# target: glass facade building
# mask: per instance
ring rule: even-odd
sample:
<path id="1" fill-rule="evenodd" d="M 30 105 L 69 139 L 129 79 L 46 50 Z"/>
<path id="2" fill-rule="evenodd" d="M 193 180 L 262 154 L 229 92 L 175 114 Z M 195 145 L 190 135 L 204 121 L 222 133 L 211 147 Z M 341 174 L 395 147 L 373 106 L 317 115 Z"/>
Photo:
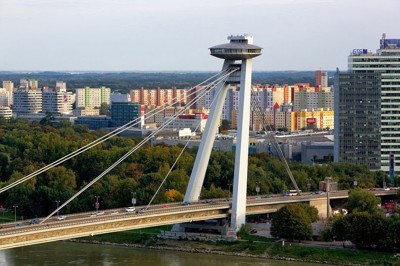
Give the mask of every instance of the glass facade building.
<path id="1" fill-rule="evenodd" d="M 355 49 L 348 59 L 349 69 L 348 73 L 336 73 L 335 90 L 335 161 L 367 164 L 371 170 L 382 170 L 389 174 L 390 170 L 390 157 L 394 158 L 393 169 L 396 174 L 400 174 L 400 45 L 400 40 L 395 39 L 385 40 L 385 35 L 380 42 L 380 48 L 375 54 L 362 49 Z"/>
<path id="2" fill-rule="evenodd" d="M 130 102 L 113 102 L 111 106 L 111 123 L 113 127 L 119 127 L 125 125 L 125 124 L 134 120 L 138 120 L 136 125 L 133 127 L 136 127 L 141 128 L 144 124 L 144 107 L 143 105 Z M 142 114 L 142 110 L 143 108 L 143 112 Z"/>

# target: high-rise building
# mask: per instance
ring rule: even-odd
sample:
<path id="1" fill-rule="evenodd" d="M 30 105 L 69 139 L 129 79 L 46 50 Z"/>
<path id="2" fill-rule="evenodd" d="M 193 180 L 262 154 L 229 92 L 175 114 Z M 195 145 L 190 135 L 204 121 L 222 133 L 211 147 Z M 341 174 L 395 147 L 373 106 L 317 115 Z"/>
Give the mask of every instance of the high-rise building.
<path id="1" fill-rule="evenodd" d="M 328 73 L 325 71 L 317 70 L 315 73 L 315 85 L 316 87 L 320 86 L 323 87 L 327 87 L 328 85 Z"/>
<path id="2" fill-rule="evenodd" d="M 334 102 L 334 93 L 330 87 L 326 87 L 322 88 L 317 87 L 315 88 L 310 88 L 303 90 L 298 91 L 294 93 L 293 110 L 298 111 L 305 109 L 311 110 L 312 109 L 321 109 L 321 108 L 333 110 Z"/>
<path id="3" fill-rule="evenodd" d="M 3 81 L 3 87 L 7 93 L 8 95 L 8 107 L 11 104 L 13 104 L 13 99 L 14 83 L 11 81 Z"/>
<path id="4" fill-rule="evenodd" d="M 40 88 L 38 86 L 38 80 L 30 79 L 29 80 L 25 79 L 20 79 L 20 84 L 19 88 L 22 89 L 36 89 Z"/>
<path id="5" fill-rule="evenodd" d="M 66 82 L 62 81 L 56 81 L 55 91 L 56 89 L 56 91 L 65 92 L 67 91 Z"/>
<path id="6" fill-rule="evenodd" d="M 134 89 L 130 91 L 130 95 L 131 101 L 135 103 L 139 103 L 145 105 L 156 105 L 154 106 L 169 105 L 179 103 L 186 104 L 186 97 L 187 89 L 177 89 L 175 86 L 171 89 L 163 89 L 159 88 L 153 89 L 148 89 L 142 88 L 138 89 Z"/>
<path id="7" fill-rule="evenodd" d="M 76 89 L 76 108 L 87 107 L 101 107 L 101 103 L 106 103 L 108 106 L 110 103 L 110 92 L 111 92 L 110 88 L 103 87 L 99 88 L 94 88 L 86 87 L 84 88 L 80 88 Z"/>
<path id="8" fill-rule="evenodd" d="M 11 94 L 4 88 L 0 88 L 0 106 L 9 107 L 11 103 L 10 100 L 11 96 L 12 98 L 12 92 Z"/>
<path id="9" fill-rule="evenodd" d="M 384 34 L 380 42 L 380 49 L 375 53 L 370 52 L 366 49 L 354 49 L 348 58 L 349 68 L 348 73 L 337 73 L 335 83 L 335 138 L 334 161 L 339 162 L 348 162 L 368 165 L 373 170 L 382 170 L 388 173 L 400 173 L 400 95 L 399 91 L 400 77 L 400 39 L 387 39 Z"/>

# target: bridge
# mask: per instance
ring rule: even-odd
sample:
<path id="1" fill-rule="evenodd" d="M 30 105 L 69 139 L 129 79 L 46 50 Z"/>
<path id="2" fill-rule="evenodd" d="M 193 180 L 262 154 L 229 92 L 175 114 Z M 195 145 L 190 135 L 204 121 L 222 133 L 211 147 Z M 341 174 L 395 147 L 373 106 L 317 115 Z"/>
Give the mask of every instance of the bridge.
<path id="1" fill-rule="evenodd" d="M 0 250 L 24 246 L 95 235 L 157 226 L 184 223 L 190 223 L 196 221 L 225 218 L 229 218 L 232 211 L 232 204 L 231 199 L 217 199 L 209 201 L 200 201 L 192 204 L 184 205 L 180 203 L 154 205 L 145 211 L 146 206 L 139 206 L 136 208 L 137 212 L 128 212 L 124 209 L 119 209 L 107 210 L 96 215 L 92 213 L 82 213 L 70 214 L 63 220 L 59 220 L 55 217 L 41 224 L 34 224 L 30 225 L 28 220 L 24 225 L 20 222 L 3 224 L 0 230 Z M 316 207 L 319 211 L 320 215 L 326 215 L 327 205 L 327 199 L 325 194 L 306 194 L 299 196 L 283 196 L 277 195 L 266 197 L 248 197 L 246 207 L 246 215 L 262 214 L 275 212 L 280 208 L 288 204 L 295 203 L 305 203 Z M 348 197 L 348 190 L 331 193 L 330 200 L 344 199 Z M 391 196 L 395 195 L 397 191 L 393 190 L 387 191 L 371 191 L 377 196 Z"/>
<path id="2" fill-rule="evenodd" d="M 333 192 L 330 198 L 323 195 L 315 195 L 307 194 L 290 197 L 276 196 L 271 198 L 255 197 L 246 197 L 247 184 L 249 135 L 249 126 L 250 106 L 257 110 L 262 118 L 262 110 L 259 104 L 252 99 L 251 82 L 252 58 L 261 54 L 261 48 L 252 44 L 252 37 L 248 35 L 229 37 L 230 43 L 216 46 L 210 48 L 211 55 L 224 59 L 223 66 L 221 72 L 207 80 L 187 90 L 187 96 L 190 100 L 183 109 L 174 115 L 153 132 L 111 165 L 98 176 L 89 182 L 72 197 L 58 206 L 55 210 L 46 217 L 40 218 L 39 224 L 25 225 L 14 223 L 3 224 L 0 230 L 0 249 L 4 249 L 113 232 L 172 224 L 189 223 L 195 221 L 223 218 L 228 218 L 229 224 L 227 235 L 236 237 L 236 233 L 245 222 L 246 215 L 274 212 L 278 209 L 287 204 L 302 202 L 315 206 L 323 218 L 328 215 L 330 206 L 327 202 L 348 197 L 348 191 Z M 160 190 L 185 149 L 185 146 L 165 177 L 147 206 L 136 207 L 136 211 L 126 211 L 122 209 L 107 210 L 93 215 L 89 213 L 82 213 L 70 214 L 64 219 L 53 218 L 56 213 L 106 175 L 119 164 L 136 151 L 195 103 L 212 91 L 214 95 L 206 125 L 195 161 L 183 203 L 178 203 L 165 205 L 151 205 L 155 197 Z M 222 112 L 224 100 L 230 85 L 240 85 L 238 113 L 238 129 L 233 181 L 233 199 L 223 199 L 207 202 L 199 200 L 213 144 Z M 0 194 L 70 159 L 140 123 L 142 118 L 138 118 L 42 168 L 1 188 Z M 300 195 L 300 191 L 280 148 L 273 140 L 274 148 L 283 162 L 294 188 Z M 145 117 L 152 116 L 163 111 L 167 106 L 161 106 Z M 395 191 L 379 191 L 374 193 L 381 196 L 395 194 Z M 174 230 L 179 230 L 179 226 L 175 226 Z M 267 130 L 269 125 L 263 124 Z"/>

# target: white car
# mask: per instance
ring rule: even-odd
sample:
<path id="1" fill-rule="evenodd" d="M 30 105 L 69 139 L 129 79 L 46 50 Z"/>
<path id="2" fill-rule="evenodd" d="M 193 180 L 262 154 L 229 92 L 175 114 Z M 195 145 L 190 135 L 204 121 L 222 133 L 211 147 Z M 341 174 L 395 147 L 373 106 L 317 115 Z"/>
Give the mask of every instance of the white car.
<path id="1" fill-rule="evenodd" d="M 135 211 L 135 207 L 128 207 L 124 210 L 127 212 L 134 212 Z"/>
<path id="2" fill-rule="evenodd" d="M 61 220 L 59 221 L 64 220 L 68 217 L 66 216 L 59 216 L 58 215 L 57 220 Z"/>

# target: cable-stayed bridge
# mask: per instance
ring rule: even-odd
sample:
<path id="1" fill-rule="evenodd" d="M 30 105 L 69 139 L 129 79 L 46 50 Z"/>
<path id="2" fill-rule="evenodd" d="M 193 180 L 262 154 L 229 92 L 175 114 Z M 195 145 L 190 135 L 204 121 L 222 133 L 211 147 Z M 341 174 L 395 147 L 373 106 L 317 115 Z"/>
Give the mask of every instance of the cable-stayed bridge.
<path id="1" fill-rule="evenodd" d="M 139 212 L 128 212 L 124 209 L 120 209 L 106 210 L 99 215 L 94 215 L 90 213 L 82 213 L 70 214 L 63 220 L 59 220 L 55 217 L 47 220 L 45 223 L 29 225 L 18 226 L 14 223 L 2 224 L 0 231 L 0 250 L 5 249 L 75 238 L 142 228 L 199 221 L 212 219 L 229 218 L 231 214 L 231 199 L 217 199 L 210 202 L 202 201 L 188 205 L 183 205 L 180 203 L 155 205 L 148 209 L 139 211 L 147 206 L 139 206 L 136 208 Z M 268 198 L 254 197 L 248 197 L 246 204 L 246 215 L 257 214 L 272 213 L 287 204 L 296 203 L 305 203 L 316 207 L 323 213 L 327 206 L 326 195 L 314 195 L 308 194 L 306 195 L 289 197 L 281 196 L 276 196 Z M 344 199 L 348 197 L 348 191 L 339 191 L 331 195 L 331 200 Z M 391 196 L 396 194 L 395 190 L 389 191 L 373 191 L 376 196 Z"/>
<path id="2" fill-rule="evenodd" d="M 246 194 L 247 184 L 250 108 L 256 110 L 262 118 L 261 106 L 252 95 L 251 81 L 252 63 L 252 58 L 261 54 L 261 48 L 252 44 L 252 37 L 248 35 L 228 37 L 229 43 L 216 46 L 210 48 L 211 55 L 224 59 L 222 70 L 217 74 L 187 90 L 187 96 L 190 100 L 184 108 L 168 119 L 159 127 L 106 169 L 102 173 L 87 184 L 72 197 L 63 203 L 55 210 L 46 217 L 40 219 L 40 223 L 28 226 L 18 226 L 14 223 L 4 224 L 0 231 L 0 249 L 36 244 L 91 235 L 169 224 L 177 224 L 188 222 L 220 218 L 228 218 L 229 222 L 226 235 L 236 236 L 236 233 L 245 222 L 246 214 L 273 212 L 286 204 L 298 202 L 305 202 L 318 208 L 322 214 L 329 208 L 328 200 L 320 195 L 306 195 L 300 196 L 300 191 L 280 148 L 274 141 L 273 144 L 283 162 L 294 187 L 299 195 L 295 197 L 275 197 L 271 199 L 256 198 L 248 198 Z M 184 146 L 180 154 L 159 186 L 150 202 L 145 206 L 136 208 L 139 212 L 127 212 L 123 209 L 106 211 L 101 215 L 91 216 L 87 213 L 71 214 L 64 220 L 59 220 L 54 217 L 59 211 L 139 149 L 148 141 L 155 136 L 174 120 L 211 91 L 215 91 L 210 111 L 183 203 L 163 205 L 151 205 L 154 199 L 160 190 L 190 141 Z M 239 104 L 238 133 L 235 157 L 233 192 L 232 199 L 220 200 L 210 203 L 200 201 L 200 194 L 213 144 L 218 128 L 224 101 L 228 90 L 231 85 L 240 85 Z M 140 119 L 130 122 L 77 150 L 34 172 L 0 189 L 0 194 L 20 184 L 49 170 L 136 125 L 140 123 Z M 170 105 L 163 105 L 146 114 L 146 117 L 153 116 L 163 110 Z M 340 198 L 347 198 L 347 191 L 335 194 Z M 174 230 L 180 230 L 178 225 Z M 389 191 L 384 193 L 389 194 L 393 192 Z M 264 127 L 268 129 L 267 122 Z"/>

